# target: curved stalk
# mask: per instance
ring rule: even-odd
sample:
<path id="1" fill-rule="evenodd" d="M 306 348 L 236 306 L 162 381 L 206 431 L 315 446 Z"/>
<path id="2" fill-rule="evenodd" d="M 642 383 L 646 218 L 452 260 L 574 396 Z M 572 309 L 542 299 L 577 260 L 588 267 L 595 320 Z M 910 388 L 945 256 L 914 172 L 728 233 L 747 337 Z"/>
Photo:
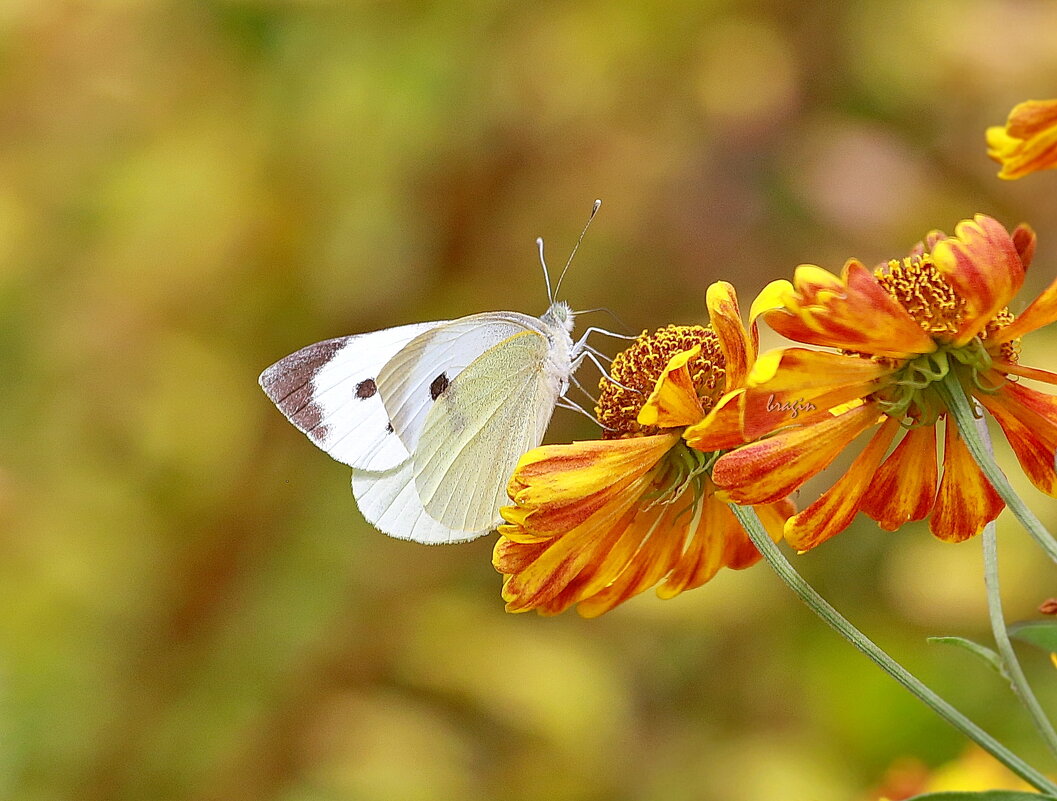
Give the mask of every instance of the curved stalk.
<path id="1" fill-rule="evenodd" d="M 757 548 L 781 579 L 826 623 L 942 718 L 978 744 L 1015 773 L 1041 792 L 1057 795 L 1057 785 L 1027 763 L 962 714 L 923 683 L 869 639 L 824 599 L 800 576 L 766 532 L 753 508 L 730 504 L 731 509 Z"/>
<path id="2" fill-rule="evenodd" d="M 996 524 L 993 520 L 985 526 L 982 535 L 982 545 L 984 568 L 984 577 L 990 621 L 996 646 L 1014 693 L 1025 707 L 1041 737 L 1053 753 L 1057 755 L 1057 732 L 1043 710 L 1029 684 L 1018 660 L 1009 637 L 1002 606 L 998 568 Z M 975 429 L 989 457 L 994 458 L 993 448 L 986 422 L 983 417 L 974 415 Z"/>

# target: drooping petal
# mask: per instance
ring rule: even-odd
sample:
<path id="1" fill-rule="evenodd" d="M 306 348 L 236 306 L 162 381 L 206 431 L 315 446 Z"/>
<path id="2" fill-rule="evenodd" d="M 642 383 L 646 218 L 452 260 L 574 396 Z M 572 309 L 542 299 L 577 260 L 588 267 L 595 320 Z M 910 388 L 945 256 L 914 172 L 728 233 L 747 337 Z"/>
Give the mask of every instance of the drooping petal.
<path id="1" fill-rule="evenodd" d="M 577 611 L 584 617 L 595 617 L 653 586 L 673 570 L 684 556 L 684 548 L 688 538 L 697 538 L 696 528 L 708 517 L 705 511 L 715 501 L 704 499 L 695 505 L 692 497 L 683 497 L 677 503 L 653 509 L 641 514 L 642 520 L 637 519 L 625 534 L 625 538 L 634 541 L 637 548 L 625 565 L 606 586 L 583 592 Z M 723 556 L 721 547 L 712 555 L 717 560 Z"/>
<path id="2" fill-rule="evenodd" d="M 792 493 L 809 478 L 828 466 L 844 448 L 861 433 L 879 422 L 881 415 L 874 404 L 863 404 L 813 424 L 795 427 L 737 449 L 722 456 L 713 468 L 712 479 L 734 502 L 755 504 L 774 502 Z"/>
<path id="3" fill-rule="evenodd" d="M 1036 171 L 1057 167 L 1057 100 L 1037 101 L 1029 100 L 1014 107 L 1009 116 L 1005 127 L 999 126 L 988 128 L 986 134 L 988 148 L 987 155 L 1001 164 L 1000 178 L 1010 180 L 1019 178 Z"/>
<path id="4" fill-rule="evenodd" d="M 672 571 L 657 589 L 657 595 L 662 598 L 671 598 L 686 590 L 701 586 L 713 577 L 721 567 L 728 566 L 733 559 L 738 556 L 746 541 L 751 548 L 751 542 L 726 504 L 710 496 L 701 506 L 696 520 L 690 522 L 689 529 L 692 533 L 686 549 Z"/>
<path id="5" fill-rule="evenodd" d="M 909 431 L 877 471 L 873 480 L 862 499 L 861 510 L 875 520 L 882 529 L 894 532 L 905 523 L 924 519 L 931 511 L 936 494 L 938 473 L 935 430 L 934 426 L 922 426 Z"/>
<path id="6" fill-rule="evenodd" d="M 854 259 L 847 262 L 840 278 L 814 265 L 801 265 L 796 270 L 793 284 L 775 282 L 768 286 L 753 305 L 752 316 L 759 315 L 777 332 L 795 341 L 886 357 L 903 358 L 935 351 L 936 344 L 893 297 L 879 284 L 874 276 L 864 265 Z"/>
<path id="7" fill-rule="evenodd" d="M 945 429 L 943 472 L 933 510 L 929 520 L 930 531 L 939 539 L 950 542 L 960 542 L 979 534 L 987 523 L 995 519 L 1004 507 L 1004 503 L 975 463 L 958 431 L 955 421 L 948 415 Z"/>
<path id="8" fill-rule="evenodd" d="M 656 383 L 655 388 L 638 414 L 637 421 L 640 425 L 666 428 L 683 427 L 699 421 L 704 417 L 704 412 L 691 375 L 687 367 L 688 362 L 701 352 L 700 345 L 673 355 Z"/>
<path id="9" fill-rule="evenodd" d="M 1012 323 L 997 331 L 985 343 L 990 346 L 1022 337 L 1027 334 L 1044 326 L 1057 321 L 1057 278 L 1033 301 Z"/>
<path id="10" fill-rule="evenodd" d="M 861 500 L 868 489 L 892 439 L 899 427 L 898 421 L 888 417 L 843 476 L 814 503 L 788 520 L 785 530 L 786 540 L 799 551 L 809 550 L 841 532 L 850 525 L 859 510 Z"/>
<path id="11" fill-rule="evenodd" d="M 955 236 L 937 243 L 931 255 L 934 265 L 965 303 L 962 321 L 952 342 L 957 345 L 963 345 L 980 333 L 996 314 L 1009 303 L 1023 283 L 1025 270 L 1013 241 L 1006 229 L 996 220 L 978 213 L 972 220 L 965 220 L 956 225 Z"/>
<path id="12" fill-rule="evenodd" d="M 509 527 L 501 526 L 499 530 L 502 537 L 498 540 L 493 553 L 493 564 L 499 572 L 506 574 L 502 591 L 507 611 L 517 612 L 546 607 L 585 571 L 596 576 L 592 566 L 600 564 L 634 517 L 639 496 L 629 492 L 620 496 L 597 514 L 580 525 L 542 543 L 522 544 L 506 536 Z M 529 548 L 529 555 L 518 557 L 518 549 Z"/>
<path id="13" fill-rule="evenodd" d="M 736 294 L 732 285 L 724 281 L 718 281 L 709 286 L 706 295 L 706 300 L 711 326 L 718 338 L 725 359 L 726 387 L 732 389 L 743 386 L 747 375 L 756 357 L 756 345 L 742 321 Z"/>
<path id="14" fill-rule="evenodd" d="M 1054 465 L 1057 452 L 1057 397 L 1036 391 L 1019 384 L 1011 383 L 1003 387 L 1001 391 L 992 395 L 980 393 L 976 397 L 1000 424 L 1024 471 L 1035 486 L 1043 492 L 1051 496 L 1057 496 L 1057 470 Z"/>
<path id="15" fill-rule="evenodd" d="M 1030 266 L 1033 260 L 1036 248 L 1037 238 L 1035 233 L 1031 226 L 1025 223 L 1020 223 L 1012 234 L 1012 239 L 1016 250 L 1026 271 Z"/>
<path id="16" fill-rule="evenodd" d="M 995 360 L 992 365 L 993 371 L 1019 376 L 1030 379 L 1041 381 L 1045 383 L 1057 385 L 1057 374 L 1040 368 L 1035 368 L 1004 361 Z"/>

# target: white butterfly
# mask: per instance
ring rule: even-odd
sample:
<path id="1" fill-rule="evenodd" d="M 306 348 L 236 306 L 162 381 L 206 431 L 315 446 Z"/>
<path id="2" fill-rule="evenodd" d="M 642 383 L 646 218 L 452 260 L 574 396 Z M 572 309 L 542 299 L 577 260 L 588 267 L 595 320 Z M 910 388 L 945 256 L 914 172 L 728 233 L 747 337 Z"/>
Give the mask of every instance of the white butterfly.
<path id="1" fill-rule="evenodd" d="M 353 467 L 352 490 L 365 519 L 390 536 L 426 543 L 467 541 L 487 533 L 501 523 L 499 508 L 507 503 L 506 485 L 521 455 L 540 444 L 556 404 L 564 397 L 576 368 L 590 352 L 585 340 L 594 327 L 573 343 L 574 314 L 566 303 L 552 300 L 550 307 L 540 318 L 514 312 L 481 313 L 451 321 L 419 323 L 333 339 L 307 346 L 266 369 L 258 380 L 268 396 L 295 426 L 335 459 Z"/>

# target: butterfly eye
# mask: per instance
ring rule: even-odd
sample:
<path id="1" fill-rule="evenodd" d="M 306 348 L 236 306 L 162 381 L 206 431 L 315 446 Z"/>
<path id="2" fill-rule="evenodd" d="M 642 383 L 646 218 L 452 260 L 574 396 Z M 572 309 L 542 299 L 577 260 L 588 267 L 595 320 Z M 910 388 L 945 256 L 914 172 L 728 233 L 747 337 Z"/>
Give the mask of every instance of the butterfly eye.
<path id="1" fill-rule="evenodd" d="M 368 378 L 361 381 L 356 385 L 355 392 L 356 397 L 362 400 L 367 399 L 375 395 L 377 391 L 377 387 L 376 383 L 373 379 Z"/>
<path id="2" fill-rule="evenodd" d="M 430 395 L 432 400 L 435 401 L 448 387 L 450 382 L 445 373 L 443 372 L 436 377 L 430 385 Z"/>

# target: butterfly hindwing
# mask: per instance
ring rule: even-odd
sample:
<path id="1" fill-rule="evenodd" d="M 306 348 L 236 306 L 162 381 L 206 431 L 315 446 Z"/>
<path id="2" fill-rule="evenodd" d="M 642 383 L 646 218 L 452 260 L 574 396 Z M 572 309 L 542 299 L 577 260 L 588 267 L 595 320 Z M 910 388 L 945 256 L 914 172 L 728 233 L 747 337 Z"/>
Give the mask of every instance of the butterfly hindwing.
<path id="1" fill-rule="evenodd" d="M 537 331 L 523 330 L 488 349 L 457 376 L 437 398 L 427 417 L 413 454 L 415 486 L 423 508 L 435 521 L 459 531 L 489 530 L 501 522 L 497 510 L 506 503 L 506 484 L 521 455 L 540 443 L 560 391 L 559 382 L 545 370 L 549 350 L 548 337 Z"/>
<path id="2" fill-rule="evenodd" d="M 409 456 L 404 462 L 385 471 L 373 472 L 353 470 L 352 486 L 357 505 L 366 520 L 384 533 L 395 538 L 430 544 L 445 544 L 470 540 L 488 533 L 488 529 L 469 531 L 454 530 L 433 519 L 424 509 L 414 484 L 414 470 L 413 461 Z"/>
<path id="3" fill-rule="evenodd" d="M 333 339 L 307 346 L 272 365 L 261 374 L 259 381 L 266 394 L 290 421 L 319 447 L 338 461 L 359 469 L 386 470 L 406 460 L 410 454 L 392 428 L 378 388 L 378 377 L 384 366 L 411 341 L 432 329 L 445 325 L 442 321 L 406 325 L 368 333 Z"/>

